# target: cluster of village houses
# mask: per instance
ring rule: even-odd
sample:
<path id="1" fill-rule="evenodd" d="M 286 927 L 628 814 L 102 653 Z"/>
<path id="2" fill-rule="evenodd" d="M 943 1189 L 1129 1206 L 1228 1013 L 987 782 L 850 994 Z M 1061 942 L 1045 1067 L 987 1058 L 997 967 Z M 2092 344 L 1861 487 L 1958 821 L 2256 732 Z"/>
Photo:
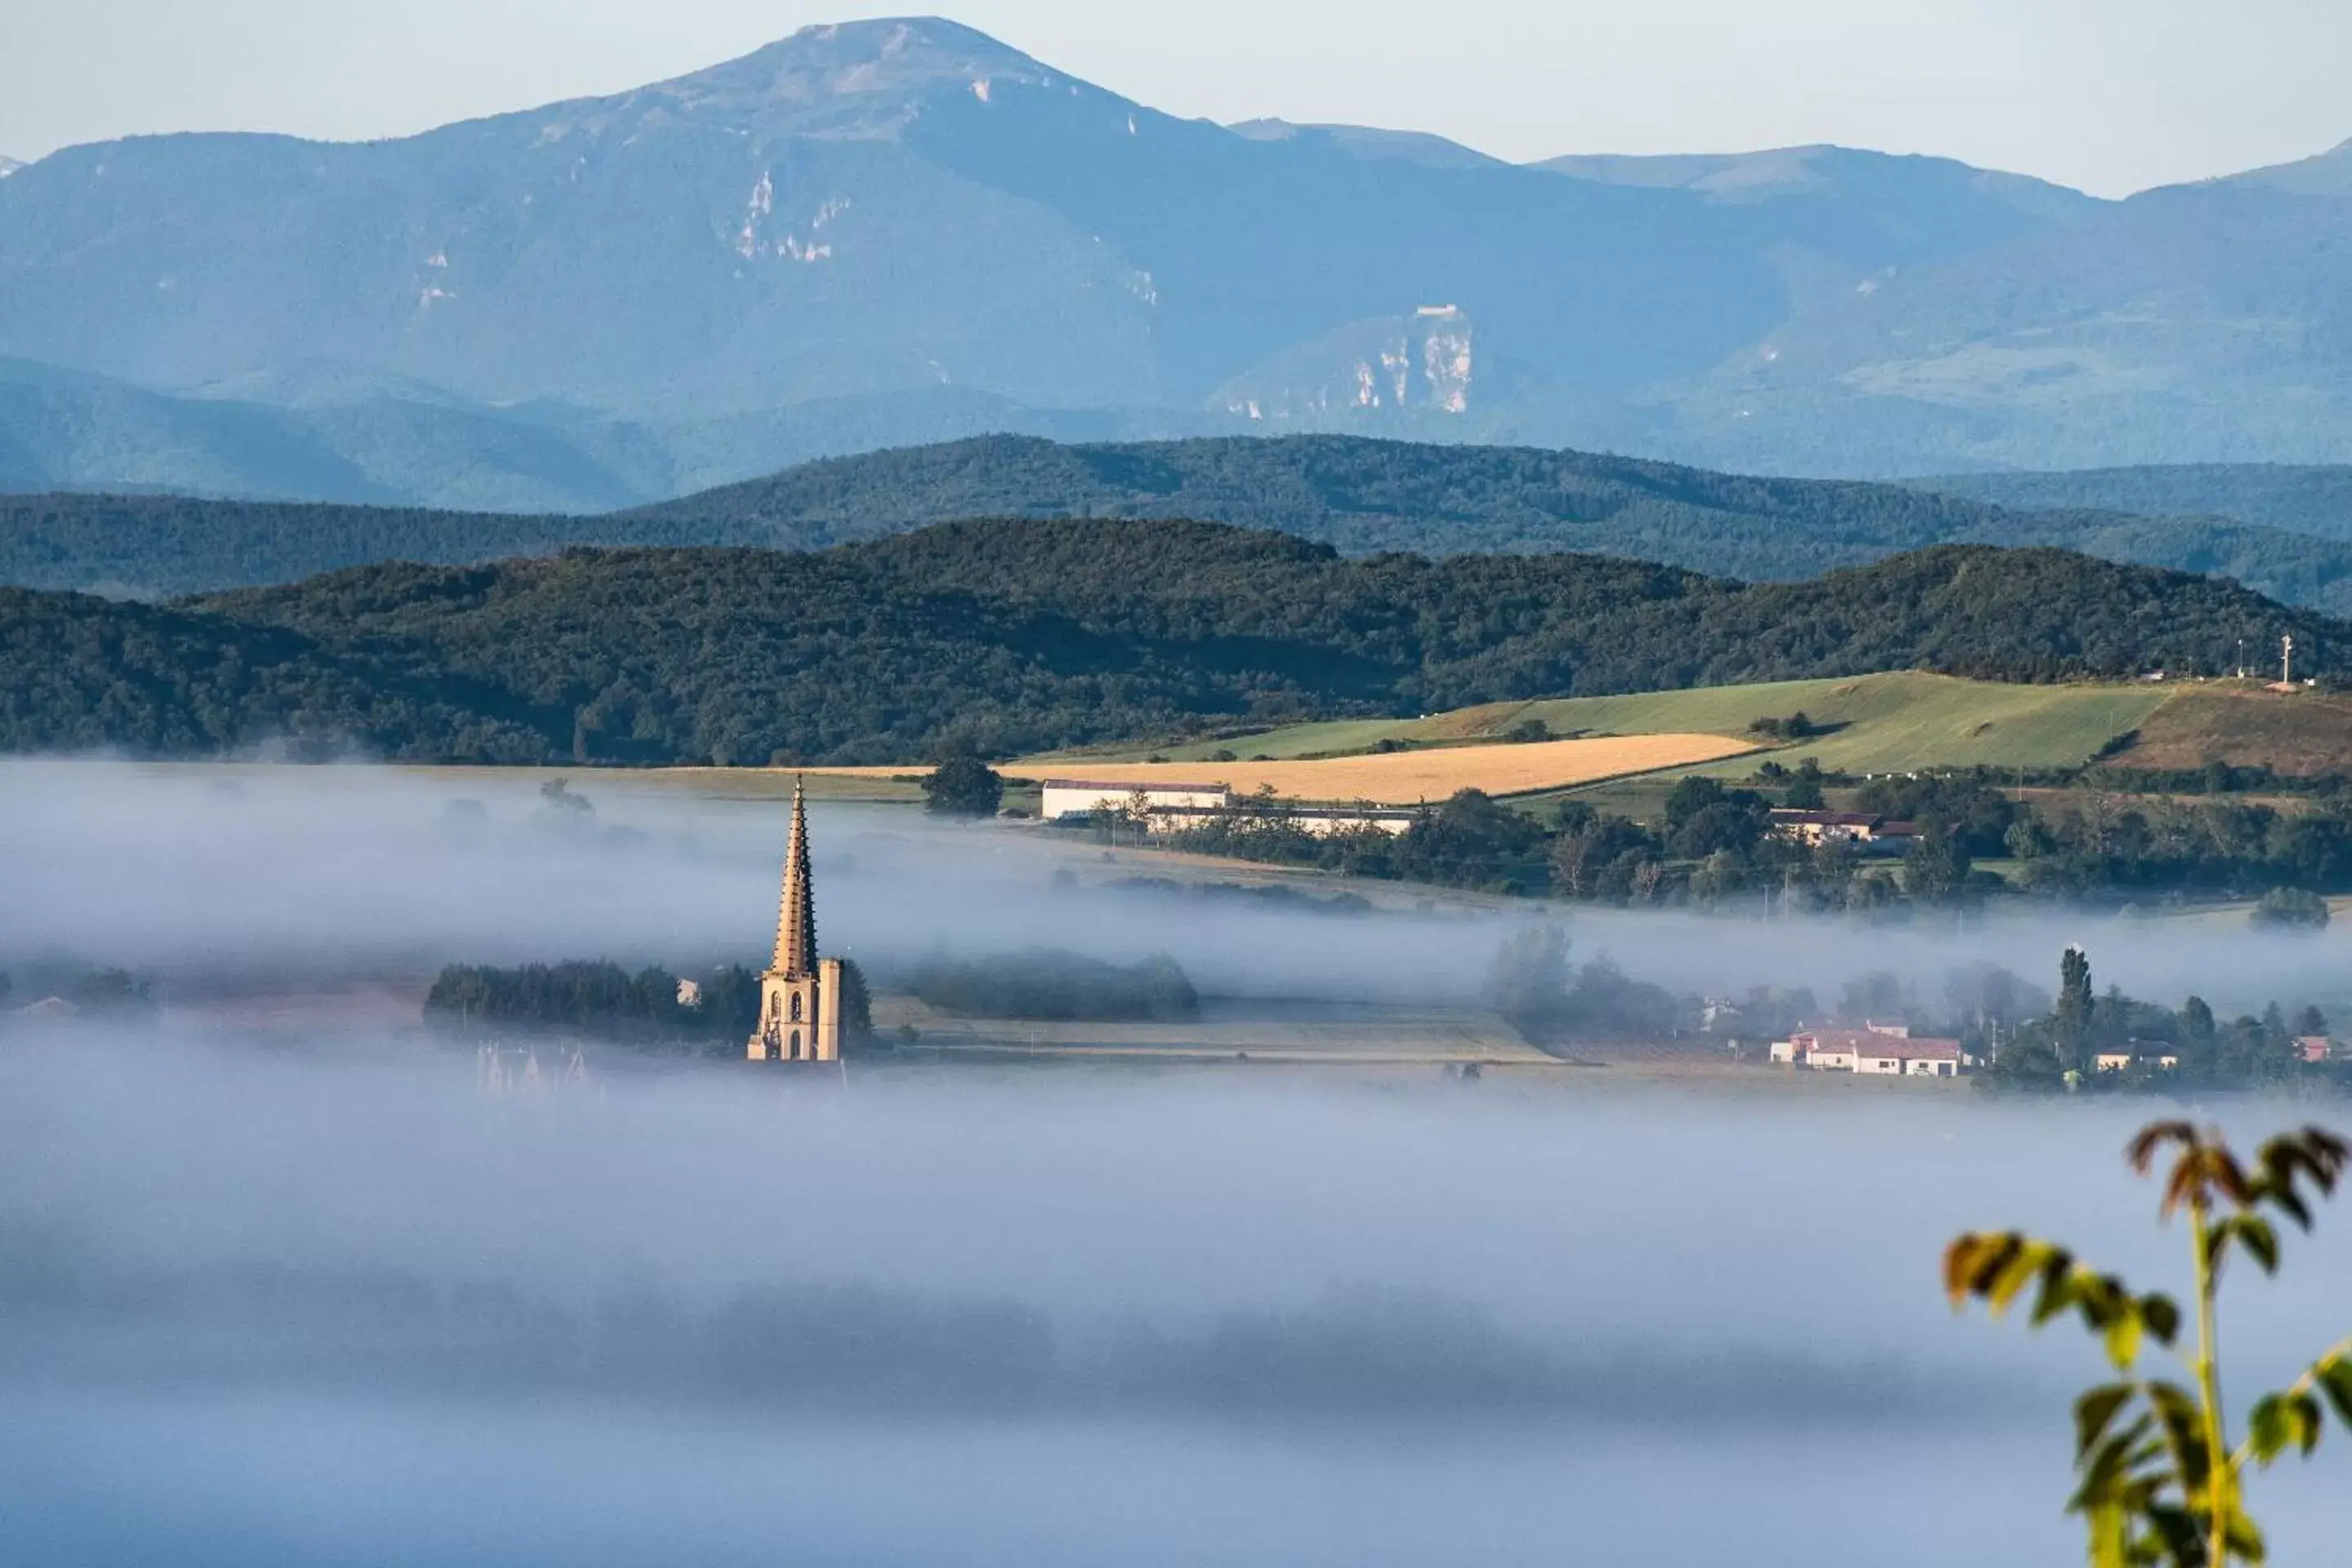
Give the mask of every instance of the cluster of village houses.
<path id="1" fill-rule="evenodd" d="M 1223 782 L 1155 782 L 1149 784 L 1070 778 L 1043 780 L 1040 816 L 1048 822 L 1118 816 L 1144 824 L 1154 835 L 1173 834 L 1244 805 L 1255 815 L 1286 823 L 1318 837 L 1368 827 L 1392 834 L 1403 834 L 1417 815 L 1413 808 L 1365 804 L 1314 804 L 1245 797 Z M 1918 835 L 1915 825 L 1866 813 L 1777 808 L 1770 812 L 1771 830 L 1777 837 L 1813 846 L 1838 845 L 1870 854 L 1901 854 Z"/>
<path id="2" fill-rule="evenodd" d="M 1801 1031 L 1769 1047 L 1773 1064 L 1819 1070 L 1895 1076 L 1954 1077 L 1982 1065 L 1978 1058 L 1965 1052 L 1958 1040 L 1912 1037 L 1906 1025 L 1869 1023 L 1860 1029 L 1837 1028 Z M 2180 1066 L 2178 1055 L 2161 1046 L 2134 1043 L 2122 1049 L 2099 1052 L 2093 1060 L 2096 1072 L 2120 1072 L 2143 1064 L 2168 1071 Z M 2296 1055 L 2306 1063 L 2323 1063 L 2335 1058 L 2337 1047 L 2328 1036 L 2305 1036 L 2292 1042 Z"/>
<path id="3" fill-rule="evenodd" d="M 1779 1066 L 1870 1075 L 1937 1077 L 1954 1077 L 1980 1064 L 1964 1051 L 1958 1040 L 1912 1037 L 1906 1025 L 1873 1023 L 1860 1029 L 1836 1028 L 1800 1031 L 1769 1046 L 1770 1060 Z"/>
<path id="4" fill-rule="evenodd" d="M 1154 835 L 1174 834 L 1246 804 L 1254 815 L 1286 823 L 1318 837 L 1369 826 L 1395 836 L 1404 833 L 1418 814 L 1414 808 L 1354 805 L 1301 804 L 1243 796 L 1224 783 L 1160 782 L 1149 785 L 1076 779 L 1046 779 L 1042 784 L 1040 818 L 1048 821 L 1122 816 L 1143 823 Z"/>
<path id="5" fill-rule="evenodd" d="M 1114 815 L 1142 822 L 1154 834 L 1174 833 L 1245 804 L 1256 815 L 1285 821 L 1318 837 L 1370 826 L 1391 834 L 1403 834 L 1417 815 L 1412 808 L 1281 802 L 1242 796 L 1224 782 L 1135 784 L 1079 779 L 1046 779 L 1042 785 L 1041 817 L 1051 822 Z M 1774 1064 L 1817 1070 L 1886 1076 L 1956 1077 L 1982 1065 L 1955 1039 L 1912 1037 L 1907 1026 L 1869 1022 L 1861 1028 L 1806 1029 L 1769 1047 Z M 1771 830 L 1778 837 L 1811 846 L 1835 845 L 1867 854 L 1901 854 L 1918 837 L 1916 824 L 1866 813 L 1779 808 L 1770 812 Z M 2176 1055 L 2136 1047 L 2097 1054 L 2095 1066 L 2098 1071 L 2122 1071 L 2144 1060 L 2168 1070 L 2179 1065 Z M 2309 1063 L 2330 1060 L 2336 1047 L 2324 1036 L 2296 1039 L 2295 1051 Z"/>

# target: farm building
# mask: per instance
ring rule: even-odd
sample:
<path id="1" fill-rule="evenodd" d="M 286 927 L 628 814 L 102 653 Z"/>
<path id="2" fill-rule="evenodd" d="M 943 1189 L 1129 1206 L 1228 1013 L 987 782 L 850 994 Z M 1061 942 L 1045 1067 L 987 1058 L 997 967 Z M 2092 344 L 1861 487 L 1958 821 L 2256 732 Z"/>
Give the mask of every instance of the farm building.
<path id="1" fill-rule="evenodd" d="M 1324 837 L 1333 834 L 1371 828 L 1394 836 L 1403 834 L 1420 813 L 1413 809 L 1402 807 L 1274 805 L 1251 802 L 1239 813 L 1252 822 L 1295 826 L 1314 837 Z M 1150 826 L 1153 833 L 1174 833 L 1225 815 L 1228 808 L 1173 806 L 1149 812 Z"/>
<path id="2" fill-rule="evenodd" d="M 1774 836 L 1812 846 L 1830 844 L 1851 845 L 1869 852 L 1900 853 L 1918 836 L 1915 825 L 1868 814 L 1822 810 L 1805 810 L 1782 807 L 1770 810 L 1770 829 Z"/>
<path id="3" fill-rule="evenodd" d="M 1098 811 L 1121 811 L 1139 805 L 1148 812 L 1172 807 L 1215 809 L 1230 805 L 1234 795 L 1227 784 L 1175 782 L 1145 784 L 1048 778 L 1042 783 L 1041 818 L 1050 821 L 1071 816 L 1089 816 Z"/>
<path id="4" fill-rule="evenodd" d="M 2094 1064 L 2095 1071 L 2104 1072 L 2126 1070 L 2137 1064 L 2151 1065 L 2168 1070 L 2178 1068 L 2179 1061 L 2178 1055 L 2153 1049 L 2143 1049 L 2134 1041 L 2126 1049 L 2100 1052 L 2095 1056 Z"/>
<path id="5" fill-rule="evenodd" d="M 1412 808 L 1368 805 L 1316 805 L 1282 804 L 1253 797 L 1244 801 L 1223 784 L 1170 783 L 1140 786 L 1093 781 L 1045 780 L 1042 787 L 1041 816 L 1048 822 L 1118 812 L 1142 818 L 1152 834 L 1171 834 L 1210 821 L 1230 811 L 1243 808 L 1253 820 L 1293 826 L 1317 837 L 1369 827 L 1396 835 L 1403 834 L 1417 814 Z"/>
<path id="6" fill-rule="evenodd" d="M 1834 1066 L 1842 1070 L 1850 1068 L 1851 1061 L 1827 1059 L 1840 1056 L 1838 1047 L 1867 1037 L 1897 1040 L 1907 1039 L 1910 1032 L 1906 1025 L 1866 1021 L 1862 1030 L 1840 1029 L 1808 1030 L 1795 1034 L 1790 1039 L 1770 1043 L 1769 1057 L 1775 1064 Z M 1818 1052 L 1825 1058 L 1818 1064 L 1808 1059 Z"/>
<path id="7" fill-rule="evenodd" d="M 1770 1046 L 1770 1059 L 1777 1064 L 1823 1071 L 1843 1071 L 1864 1075 L 1955 1077 L 1970 1064 L 1957 1039 L 1912 1038 L 1901 1026 L 1874 1026 L 1861 1029 L 1825 1029 L 1801 1032 Z"/>

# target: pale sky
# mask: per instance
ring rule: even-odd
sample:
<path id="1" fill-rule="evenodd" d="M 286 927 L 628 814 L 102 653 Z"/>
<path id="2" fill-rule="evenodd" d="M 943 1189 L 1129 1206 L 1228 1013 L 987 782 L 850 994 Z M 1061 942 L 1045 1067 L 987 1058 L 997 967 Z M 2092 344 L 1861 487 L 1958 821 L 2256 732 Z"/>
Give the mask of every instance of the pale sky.
<path id="1" fill-rule="evenodd" d="M 1814 142 L 1939 154 L 2040 175 L 2106 195 L 2307 156 L 2352 137 L 2352 0 L 965 0 L 946 13 L 1065 70 L 1170 112 L 1226 121 L 1260 115 L 1433 131 L 1514 161 L 1566 153 L 1727 151 Z M 0 153 L 29 159 L 72 142 L 173 130 L 265 130 L 339 140 L 404 134 L 453 120 L 639 85 L 736 56 L 811 23 L 905 13 L 907 5 L 791 0 L 0 0 Z"/>

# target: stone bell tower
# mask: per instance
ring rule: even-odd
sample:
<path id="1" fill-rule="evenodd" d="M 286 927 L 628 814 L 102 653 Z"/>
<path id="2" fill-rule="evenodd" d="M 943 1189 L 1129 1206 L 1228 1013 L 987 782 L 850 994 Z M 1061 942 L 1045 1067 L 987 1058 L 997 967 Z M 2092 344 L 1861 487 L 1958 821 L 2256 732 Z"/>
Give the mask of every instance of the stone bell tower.
<path id="1" fill-rule="evenodd" d="M 750 1060 L 830 1062 L 840 1059 L 842 963 L 818 957 L 803 784 L 796 780 L 784 866 L 779 921 L 771 965 L 761 976 L 761 1020 L 747 1047 Z"/>

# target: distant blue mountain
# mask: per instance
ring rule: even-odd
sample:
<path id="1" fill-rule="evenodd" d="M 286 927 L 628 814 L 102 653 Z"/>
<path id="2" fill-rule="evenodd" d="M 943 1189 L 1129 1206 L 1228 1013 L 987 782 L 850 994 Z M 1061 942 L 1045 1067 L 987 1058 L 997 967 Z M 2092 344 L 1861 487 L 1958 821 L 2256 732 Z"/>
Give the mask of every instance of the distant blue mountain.
<path id="1" fill-rule="evenodd" d="M 110 378 L 25 361 L 0 361 L 0 492 L 92 491 L 328 501 L 521 513 L 601 512 L 758 477 L 814 459 L 985 434 L 1009 433 L 1076 441 L 1178 436 L 1235 428 L 1235 421 L 1171 410 L 1033 409 L 978 390 L 949 386 L 820 399 L 666 424 L 624 420 L 554 399 L 493 406 L 399 377 L 311 364 L 286 374 L 257 374 L 176 396 Z"/>
<path id="2" fill-rule="evenodd" d="M 1572 157 L 1517 167 L 1432 135 L 1356 127 L 1181 121 L 1080 80 L 954 22 L 914 18 L 811 28 L 730 63 L 656 85 L 358 145 L 246 134 L 146 137 L 63 150 L 0 179 L 0 356 L 106 378 L 121 392 L 16 376 L 0 408 L 0 482 L 142 485 L 575 510 L 677 493 L 826 453 L 1007 429 L 1073 438 L 1315 430 L 1608 448 L 1767 472 L 1878 476 L 2155 461 L 2352 460 L 2352 314 L 2341 263 L 2352 237 L 2352 151 L 2118 203 L 1947 161 L 1815 147 L 1709 157 Z"/>

